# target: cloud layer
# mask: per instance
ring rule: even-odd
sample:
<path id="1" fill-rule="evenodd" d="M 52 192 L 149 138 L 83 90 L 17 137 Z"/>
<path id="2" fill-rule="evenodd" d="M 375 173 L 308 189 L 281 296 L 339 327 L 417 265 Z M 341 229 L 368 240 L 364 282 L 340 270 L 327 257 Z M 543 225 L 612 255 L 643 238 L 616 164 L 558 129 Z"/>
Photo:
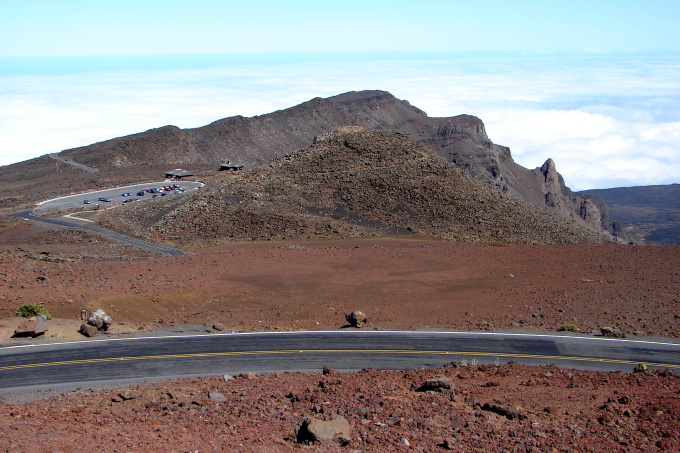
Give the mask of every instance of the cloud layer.
<path id="1" fill-rule="evenodd" d="M 325 97 L 352 90 L 384 89 L 426 111 L 431 116 L 451 116 L 463 113 L 479 116 L 486 124 L 488 135 L 496 143 L 509 146 L 517 163 L 532 169 L 552 157 L 572 190 L 621 186 L 680 183 L 680 63 L 676 55 L 549 55 L 475 56 L 463 54 L 454 56 L 368 61 L 362 60 L 244 64 L 228 64 L 216 67 L 115 70 L 53 74 L 0 76 L 0 165 L 8 164 L 44 154 L 170 124 L 185 128 L 201 126 L 231 115 L 251 116 L 289 107 L 318 96 Z"/>

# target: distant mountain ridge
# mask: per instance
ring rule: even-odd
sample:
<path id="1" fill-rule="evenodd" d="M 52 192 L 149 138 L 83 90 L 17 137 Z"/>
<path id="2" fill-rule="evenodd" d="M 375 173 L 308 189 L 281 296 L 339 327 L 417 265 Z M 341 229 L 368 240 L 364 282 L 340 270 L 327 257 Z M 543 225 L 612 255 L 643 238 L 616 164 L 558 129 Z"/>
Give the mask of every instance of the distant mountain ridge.
<path id="1" fill-rule="evenodd" d="M 131 168 L 143 164 L 174 166 L 189 166 L 193 164 L 208 164 L 216 166 L 227 160 L 243 164 L 246 171 L 258 168 L 275 158 L 310 145 L 315 137 L 345 126 L 359 126 L 369 130 L 379 129 L 399 132 L 421 143 L 479 180 L 494 186 L 536 206 L 546 208 L 591 229 L 618 235 L 623 233 L 609 217 L 605 202 L 571 192 L 566 186 L 553 161 L 549 159 L 540 167 L 530 170 L 515 163 L 508 148 L 495 144 L 488 138 L 482 120 L 468 114 L 445 118 L 431 118 L 423 111 L 385 91 L 361 91 L 347 93 L 323 99 L 317 98 L 290 108 L 250 118 L 239 116 L 225 118 L 199 128 L 181 129 L 175 126 L 167 126 L 78 148 L 63 151 L 59 156 L 93 167 Z"/>
<path id="2" fill-rule="evenodd" d="M 510 244 L 543 244 L 609 241 L 606 236 L 529 204 L 479 181 L 421 144 L 397 132 L 373 130 L 369 131 L 354 125 L 317 137 L 313 145 L 278 158 L 254 171 L 237 176 L 218 174 L 211 177 L 204 188 L 177 199 L 137 204 L 119 212 L 109 211 L 101 213 L 98 220 L 118 230 L 132 229 L 134 235 L 171 241 L 180 245 L 219 243 L 224 240 L 234 241 L 338 238 L 419 234 L 453 241 Z"/>
<path id="3" fill-rule="evenodd" d="M 628 235 L 637 239 L 640 243 L 663 245 L 680 245 L 680 184 L 671 184 L 669 185 L 659 185 L 589 190 L 578 192 L 593 197 L 600 197 L 606 201 L 611 215 L 619 221 Z"/>

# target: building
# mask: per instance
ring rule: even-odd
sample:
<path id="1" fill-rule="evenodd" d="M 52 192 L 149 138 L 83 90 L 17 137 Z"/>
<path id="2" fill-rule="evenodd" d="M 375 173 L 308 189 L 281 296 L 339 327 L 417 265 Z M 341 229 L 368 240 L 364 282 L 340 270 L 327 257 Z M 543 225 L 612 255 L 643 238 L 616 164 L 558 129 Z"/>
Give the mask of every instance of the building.
<path id="1" fill-rule="evenodd" d="M 167 172 L 165 173 L 165 177 L 169 179 L 178 180 L 187 177 L 193 176 L 193 173 L 190 172 L 186 170 L 178 168 Z"/>
<path id="2" fill-rule="evenodd" d="M 232 163 L 231 161 L 227 160 L 226 162 L 221 164 L 219 170 L 222 171 L 228 171 L 237 172 L 242 170 L 243 169 L 243 165 L 242 164 Z"/>

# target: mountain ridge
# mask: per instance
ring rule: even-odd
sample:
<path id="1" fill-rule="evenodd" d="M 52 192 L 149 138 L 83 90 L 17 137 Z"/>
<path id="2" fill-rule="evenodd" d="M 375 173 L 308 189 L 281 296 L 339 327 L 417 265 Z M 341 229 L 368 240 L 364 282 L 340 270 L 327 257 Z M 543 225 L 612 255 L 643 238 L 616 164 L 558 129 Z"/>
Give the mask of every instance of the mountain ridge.
<path id="1" fill-rule="evenodd" d="M 91 166 L 111 166 L 117 168 L 126 168 L 144 164 L 178 166 L 200 164 L 217 166 L 227 160 L 243 164 L 246 170 L 256 169 L 277 157 L 310 145 L 315 137 L 348 125 L 400 132 L 423 144 L 476 178 L 511 194 L 538 207 L 545 207 L 562 216 L 597 231 L 605 231 L 616 236 L 624 233 L 609 217 L 605 202 L 571 192 L 557 172 L 552 158 L 533 170 L 527 169 L 514 162 L 509 148 L 493 143 L 487 135 L 483 122 L 475 116 L 463 114 L 451 117 L 433 118 L 407 101 L 400 100 L 386 91 L 368 90 L 345 93 L 327 98 L 316 98 L 292 107 L 253 117 L 234 116 L 217 120 L 205 126 L 189 129 L 167 126 L 78 148 L 62 151 L 61 156 Z"/>
<path id="2" fill-rule="evenodd" d="M 605 200 L 611 213 L 620 223 L 623 230 L 630 236 L 636 238 L 638 243 L 656 245 L 680 245 L 680 184 L 675 184 L 628 187 L 586 190 L 579 193 Z"/>
<path id="3" fill-rule="evenodd" d="M 182 245 L 219 242 L 226 239 L 231 241 L 340 238 L 414 234 L 461 242 L 524 244 L 591 242 L 606 242 L 605 236 L 557 216 L 480 182 L 421 144 L 398 132 L 374 130 L 370 131 L 355 126 L 342 128 L 316 138 L 313 145 L 276 158 L 266 165 L 243 175 L 215 175 L 202 190 L 181 201 L 174 202 L 163 200 L 130 206 L 122 213 L 104 212 L 97 219 L 115 229 L 132 229 L 135 235 L 165 241 L 175 241 Z"/>

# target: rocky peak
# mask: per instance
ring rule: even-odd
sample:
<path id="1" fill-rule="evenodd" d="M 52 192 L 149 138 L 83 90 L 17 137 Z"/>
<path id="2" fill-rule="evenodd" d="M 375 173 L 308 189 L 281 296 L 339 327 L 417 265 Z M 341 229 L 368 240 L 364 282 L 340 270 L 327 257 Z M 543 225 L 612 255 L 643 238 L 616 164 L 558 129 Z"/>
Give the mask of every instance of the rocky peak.
<path id="1" fill-rule="evenodd" d="M 541 171 L 545 178 L 545 182 L 547 186 L 552 187 L 557 184 L 559 179 L 555 164 L 552 158 L 548 158 L 545 162 L 541 167 Z"/>
<path id="2" fill-rule="evenodd" d="M 169 236 L 189 241 L 217 241 L 227 237 L 233 240 L 300 238 L 329 238 L 418 234 L 465 242 L 508 243 L 550 243 L 604 241 L 604 237 L 555 215 L 551 215 L 476 180 L 422 145 L 397 132 L 368 130 L 357 127 L 344 127 L 338 130 L 318 136 L 312 146 L 289 153 L 250 173 L 214 181 L 187 203 L 169 210 L 158 204 L 159 212 L 129 213 L 148 219 L 159 219 L 154 225 L 138 232 L 142 235 L 161 231 Z M 154 209 L 154 205 L 148 204 L 134 209 Z"/>
<path id="3" fill-rule="evenodd" d="M 557 171 L 555 163 L 550 158 L 539 169 L 529 170 L 515 163 L 508 148 L 493 143 L 487 135 L 483 122 L 475 116 L 461 115 L 444 118 L 431 118 L 421 110 L 385 91 L 374 90 L 350 92 L 327 98 L 316 98 L 293 107 L 268 114 L 248 118 L 237 116 L 216 121 L 206 126 L 193 129 L 181 129 L 169 126 L 76 149 L 62 152 L 73 160 L 88 165 L 132 168 L 136 165 L 160 164 L 167 165 L 213 164 L 217 170 L 220 163 L 229 160 L 241 162 L 246 170 L 252 170 L 265 165 L 273 159 L 308 146 L 320 137 L 341 127 L 350 125 L 370 130 L 387 130 L 401 133 L 420 143 L 475 178 L 536 206 L 549 209 L 567 218 L 574 219 L 597 231 L 610 230 L 606 216 L 600 214 L 601 223 L 597 224 L 597 205 L 588 203 L 572 194 Z"/>

